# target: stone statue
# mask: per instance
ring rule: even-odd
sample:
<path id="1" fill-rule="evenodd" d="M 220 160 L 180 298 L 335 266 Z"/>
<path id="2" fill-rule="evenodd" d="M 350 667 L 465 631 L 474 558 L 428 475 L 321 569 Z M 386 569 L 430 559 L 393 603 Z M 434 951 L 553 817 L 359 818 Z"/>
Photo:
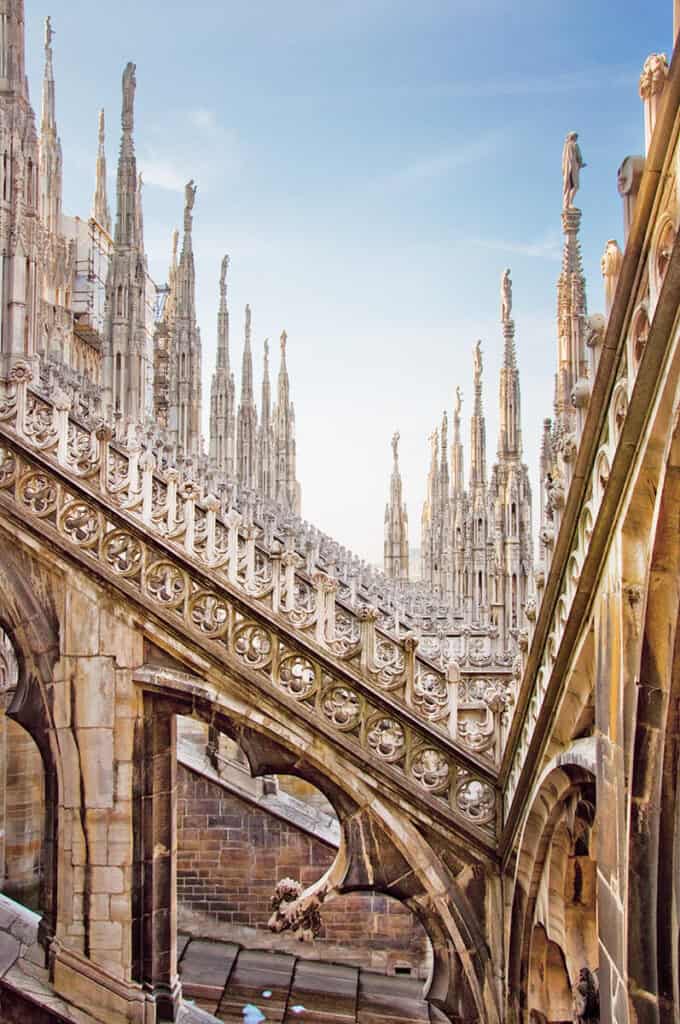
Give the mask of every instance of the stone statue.
<path id="1" fill-rule="evenodd" d="M 282 355 L 286 355 L 285 354 L 287 342 L 287 333 L 284 329 L 280 337 L 280 346 Z"/>
<path id="2" fill-rule="evenodd" d="M 575 195 L 579 188 L 580 180 L 580 170 L 587 165 L 583 160 L 580 148 L 577 141 L 579 135 L 575 132 L 569 132 L 566 137 L 563 150 L 562 163 L 563 189 L 563 210 L 572 209 Z"/>
<path id="3" fill-rule="evenodd" d="M 509 268 L 503 272 L 501 283 L 501 320 L 504 322 L 511 319 L 512 311 L 512 282 L 510 276 L 511 272 Z"/>
<path id="4" fill-rule="evenodd" d="M 398 458 L 398 448 L 400 437 L 400 432 L 395 432 L 392 437 L 391 443 L 395 462 L 397 462 Z"/>
<path id="5" fill-rule="evenodd" d="M 184 230 L 186 235 L 191 231 L 192 221 L 191 213 L 194 207 L 197 189 L 192 178 L 185 186 L 185 199 L 184 222 Z"/>
<path id="6" fill-rule="evenodd" d="M 605 298 L 607 311 L 611 308 L 613 301 L 623 258 L 623 254 L 615 239 L 609 239 L 606 244 L 601 260 L 601 270 L 604 281 Z"/>
<path id="7" fill-rule="evenodd" d="M 136 86 L 136 65 L 130 61 L 123 72 L 122 85 L 123 96 L 122 115 L 122 126 L 124 131 L 132 132 L 134 121 L 134 101 Z"/>
<path id="8" fill-rule="evenodd" d="M 460 415 L 462 406 L 462 395 L 461 390 L 459 386 L 456 386 L 456 394 L 454 406 L 454 416 L 459 419 Z"/>
<path id="9" fill-rule="evenodd" d="M 192 178 L 185 186 L 185 207 L 188 211 L 192 211 L 195 203 L 195 198 L 197 189 Z"/>
<path id="10" fill-rule="evenodd" d="M 300 941 L 312 941 L 320 934 L 322 925 L 320 910 L 327 894 L 324 888 L 306 895 L 299 881 L 285 877 L 278 882 L 271 900 L 272 914 L 268 922 L 269 929 L 277 934 L 290 929 Z"/>
<path id="11" fill-rule="evenodd" d="M 579 970 L 579 978 L 573 989 L 573 1024 L 593 1024 L 600 1021 L 600 1010 L 599 991 L 596 977 L 586 966 Z"/>
<path id="12" fill-rule="evenodd" d="M 473 351 L 473 367 L 474 379 L 476 384 L 480 382 L 483 368 L 481 344 L 481 340 L 478 340 L 475 345 Z"/>
<path id="13" fill-rule="evenodd" d="M 51 17 L 47 16 L 45 20 L 45 34 L 44 43 L 46 54 L 51 51 L 52 41 L 54 37 L 54 33 L 51 22 Z"/>
<path id="14" fill-rule="evenodd" d="M 226 295 L 226 283 L 227 275 L 230 259 L 228 255 L 225 255 L 222 260 L 220 278 L 220 293 L 222 296 Z"/>

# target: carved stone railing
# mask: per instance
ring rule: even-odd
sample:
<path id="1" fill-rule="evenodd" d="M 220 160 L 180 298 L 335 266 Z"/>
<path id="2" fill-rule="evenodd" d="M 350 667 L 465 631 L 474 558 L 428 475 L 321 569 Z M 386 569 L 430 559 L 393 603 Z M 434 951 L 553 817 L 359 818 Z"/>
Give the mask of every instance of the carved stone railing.
<path id="1" fill-rule="evenodd" d="M 481 664 L 503 668 L 512 664 L 512 653 L 497 650 L 498 629 L 488 624 L 469 624 L 422 581 L 394 579 L 361 559 L 331 537 L 279 504 L 213 471 L 207 458 L 185 459 L 165 430 L 150 422 L 145 426 L 118 420 L 114 435 L 117 444 L 125 449 L 130 443 L 152 450 L 158 470 L 177 469 L 182 478 L 189 476 L 202 496 L 212 492 L 220 497 L 221 506 L 238 510 L 246 523 L 259 527 L 258 544 L 266 549 L 276 540 L 301 555 L 308 575 L 320 569 L 338 581 L 337 600 L 354 608 L 364 603 L 378 608 L 378 626 L 398 638 L 409 632 L 415 632 L 428 642 L 421 646 L 421 655 L 441 660 L 444 665 L 453 657 L 462 665 L 468 657 L 472 668 Z M 52 357 L 40 359 L 39 373 L 30 386 L 34 392 L 46 399 L 58 391 L 64 391 L 71 402 L 70 417 L 83 427 L 93 429 L 104 418 L 100 390 L 71 368 Z M 488 636 L 493 650 L 491 661 L 480 662 L 481 655 L 475 648 Z"/>
<path id="2" fill-rule="evenodd" d="M 565 488 L 557 497 L 553 527 L 541 537 L 546 551 L 547 572 L 539 582 L 539 606 L 529 608 L 529 650 L 523 659 L 524 672 L 501 772 L 506 828 L 510 831 L 521 817 L 520 800 L 515 801 L 520 781 L 530 779 L 558 697 L 568 678 L 569 665 L 594 592 L 600 566 L 609 545 L 628 476 L 674 339 L 672 330 L 677 314 L 680 274 L 680 242 L 675 228 L 678 198 L 675 174 L 661 172 L 663 164 L 672 160 L 662 139 L 647 158 L 649 175 L 641 192 L 608 319 L 595 315 L 586 322 L 586 341 L 592 351 L 587 410 L 579 443 L 564 444 L 560 454 Z M 658 209 L 654 220 L 649 220 L 654 206 Z"/>
<path id="3" fill-rule="evenodd" d="M 69 403 L 57 394 L 51 405 L 29 391 L 26 369 L 16 366 L 0 407 L 0 495 L 46 536 L 53 536 L 168 625 L 222 661 L 256 674 L 272 691 L 297 706 L 328 732 L 344 737 L 373 764 L 387 766 L 446 813 L 482 833 L 493 834 L 496 815 L 495 775 L 486 760 L 447 734 L 457 681 L 417 658 L 415 637 L 398 643 L 377 632 L 375 610 L 365 606 L 352 615 L 335 607 L 336 582 L 323 573 L 310 580 L 300 570 L 297 553 L 283 550 L 265 553 L 255 544 L 256 532 L 234 510 L 221 519 L 218 500 L 210 494 L 202 503 L 189 481 L 180 484 L 176 469 L 157 475 L 153 453 L 144 449 L 120 451 L 106 425 L 87 432 L 69 418 Z"/>
<path id="4" fill-rule="evenodd" d="M 360 674 L 370 688 L 385 694 L 434 729 L 459 742 L 491 765 L 499 762 L 519 671 L 512 655 L 495 653 L 489 630 L 464 628 L 457 637 L 427 637 L 423 644 L 439 654 L 438 662 L 418 653 L 419 640 L 416 634 L 396 635 L 387 631 L 389 616 L 332 575 L 335 566 L 325 561 L 328 572 L 320 571 L 311 555 L 307 560 L 296 550 L 294 530 L 287 530 L 279 541 L 270 524 L 258 527 L 251 510 L 245 515 L 229 505 L 229 495 L 203 494 L 189 472 L 183 475 L 175 466 L 158 466 L 159 458 L 133 435 L 125 442 L 115 440 L 113 430 L 101 422 L 84 425 L 70 414 L 71 398 L 59 391 L 50 399 L 30 389 L 28 375 L 18 367 L 5 387 L 0 419 L 13 426 L 22 437 L 88 483 L 110 503 L 129 514 L 219 580 L 240 589 L 246 597 L 271 610 L 297 632 L 306 634 L 336 659 Z M 460 666 L 469 671 L 462 677 Z"/>

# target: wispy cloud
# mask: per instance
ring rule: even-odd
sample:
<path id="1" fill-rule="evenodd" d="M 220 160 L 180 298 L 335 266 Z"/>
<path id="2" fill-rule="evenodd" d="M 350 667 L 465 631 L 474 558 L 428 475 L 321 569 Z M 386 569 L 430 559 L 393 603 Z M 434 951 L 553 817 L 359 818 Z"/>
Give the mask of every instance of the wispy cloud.
<path id="1" fill-rule="evenodd" d="M 510 254 L 517 254 L 529 257 L 537 257 L 557 261 L 561 259 L 561 249 L 558 235 L 552 235 L 541 240 L 529 241 L 508 240 L 495 238 L 467 238 L 465 244 L 489 250 L 504 252 Z"/>
<path id="2" fill-rule="evenodd" d="M 147 150 L 147 155 L 139 161 L 145 185 L 155 186 L 169 191 L 182 192 L 187 179 L 182 174 L 177 164 L 159 155 L 154 155 L 152 150 Z"/>
<path id="3" fill-rule="evenodd" d="M 146 184 L 174 192 L 182 192 L 187 181 L 191 178 L 195 179 L 201 190 L 210 188 L 215 181 L 238 175 L 243 164 L 243 151 L 234 136 L 223 127 L 215 111 L 207 108 L 198 108 L 173 113 L 155 124 L 152 139 L 141 149 L 138 162 Z"/>
<path id="4" fill-rule="evenodd" d="M 400 86 L 375 86 L 372 91 L 387 91 L 396 94 L 459 98 L 502 98 L 534 95 L 540 97 L 592 91 L 634 87 L 639 77 L 639 68 L 621 65 L 605 65 L 595 68 L 578 68 L 569 72 L 541 75 L 510 74 L 481 80 L 477 78 Z"/>
<path id="5" fill-rule="evenodd" d="M 431 181 L 447 177 L 453 172 L 462 167 L 468 166 L 486 158 L 497 150 L 501 139 L 501 133 L 493 133 L 455 147 L 449 148 L 442 152 L 421 158 L 407 164 L 387 176 L 385 184 L 407 184 Z"/>

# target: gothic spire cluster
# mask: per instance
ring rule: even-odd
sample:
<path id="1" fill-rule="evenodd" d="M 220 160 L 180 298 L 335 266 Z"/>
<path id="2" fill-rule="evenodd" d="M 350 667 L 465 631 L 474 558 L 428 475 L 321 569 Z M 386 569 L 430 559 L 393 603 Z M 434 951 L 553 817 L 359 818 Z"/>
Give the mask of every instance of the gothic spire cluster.
<path id="1" fill-rule="evenodd" d="M 483 402 L 483 354 L 480 340 L 473 346 L 473 405 L 470 426 L 470 470 L 467 490 L 464 483 L 464 456 L 461 435 L 462 394 L 457 387 L 453 415 L 453 435 L 450 450 L 447 411 L 430 437 L 431 455 L 421 522 L 421 579 L 451 607 L 461 624 L 497 630 L 505 643 L 521 623 L 521 610 L 530 593 L 532 565 L 531 518 L 531 491 L 527 467 L 522 461 L 519 372 L 517 368 L 510 271 L 506 269 L 501 280 L 501 325 L 504 342 L 504 357 L 500 375 L 499 398 L 500 423 L 496 463 L 487 477 L 486 430 Z M 385 519 L 385 570 L 388 576 L 404 578 L 408 575 L 408 560 L 402 554 L 408 551 L 406 507 L 402 501 L 401 480 L 395 458 Z"/>
<path id="2" fill-rule="evenodd" d="M 299 512 L 300 490 L 296 477 L 295 420 L 285 355 L 286 335 L 282 334 L 278 388 L 273 403 L 267 352 L 260 415 L 254 397 L 250 306 L 246 307 L 241 400 L 236 406 L 234 376 L 230 367 L 227 292 L 228 257 L 222 262 L 217 330 L 217 359 L 211 388 L 208 451 L 202 436 L 202 346 L 197 313 L 193 226 L 197 188 L 192 179 L 185 187 L 182 238 L 175 231 L 167 284 L 158 285 L 150 276 L 144 240 L 143 183 L 135 152 L 136 65 L 128 62 L 122 74 L 121 132 L 116 177 L 115 213 L 112 221 L 108 198 L 104 110 L 99 113 L 95 178 L 90 218 L 67 217 L 62 210 L 62 151 L 58 133 L 54 65 L 54 29 L 50 17 L 45 22 L 42 104 L 39 136 L 29 101 L 25 73 L 23 0 L 5 0 L 0 37 L 0 164 L 4 269 L 11 287 L 3 289 L 5 331 L 1 351 L 3 371 L 16 360 L 30 358 L 37 374 L 54 374 L 94 402 L 105 420 L 125 436 L 152 429 L 162 432 L 164 447 L 173 459 L 212 473 L 215 486 L 232 482 L 283 505 L 289 512 Z"/>

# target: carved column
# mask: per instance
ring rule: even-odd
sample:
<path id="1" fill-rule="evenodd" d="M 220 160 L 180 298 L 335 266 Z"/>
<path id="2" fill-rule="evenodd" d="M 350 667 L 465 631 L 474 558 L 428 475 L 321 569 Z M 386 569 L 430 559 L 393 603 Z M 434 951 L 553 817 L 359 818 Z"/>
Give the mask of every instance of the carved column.
<path id="1" fill-rule="evenodd" d="M 176 942 L 176 826 L 177 804 L 176 717 L 170 704 L 145 693 L 142 750 L 139 765 L 137 812 L 137 876 L 135 888 L 135 914 L 137 921 L 138 948 L 136 958 L 143 985 L 155 996 L 157 1020 L 176 1021 L 181 992 L 177 971 Z"/>

